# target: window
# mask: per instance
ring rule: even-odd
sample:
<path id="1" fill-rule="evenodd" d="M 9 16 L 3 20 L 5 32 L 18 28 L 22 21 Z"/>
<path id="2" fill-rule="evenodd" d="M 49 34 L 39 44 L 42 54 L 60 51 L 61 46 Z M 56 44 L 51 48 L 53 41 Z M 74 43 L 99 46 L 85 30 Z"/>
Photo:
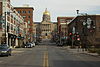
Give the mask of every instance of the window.
<path id="1" fill-rule="evenodd" d="M 28 18 L 31 18 L 31 16 L 28 16 Z"/>
<path id="2" fill-rule="evenodd" d="M 31 13 L 31 11 L 28 11 L 28 13 Z"/>
<path id="3" fill-rule="evenodd" d="M 30 21 L 28 21 L 28 24 L 30 24 Z"/>
<path id="4" fill-rule="evenodd" d="M 23 11 L 23 13 L 26 13 L 26 11 Z"/>
<path id="5" fill-rule="evenodd" d="M 18 13 L 21 13 L 21 11 L 18 11 Z"/>
<path id="6" fill-rule="evenodd" d="M 66 20 L 66 22 L 71 22 L 71 20 Z"/>
<path id="7" fill-rule="evenodd" d="M 13 30 L 13 25 L 11 25 L 11 30 Z"/>
<path id="8" fill-rule="evenodd" d="M 65 22 L 65 19 L 60 19 L 60 22 Z"/>
<path id="9" fill-rule="evenodd" d="M 23 18 L 26 18 L 26 16 L 23 16 Z"/>

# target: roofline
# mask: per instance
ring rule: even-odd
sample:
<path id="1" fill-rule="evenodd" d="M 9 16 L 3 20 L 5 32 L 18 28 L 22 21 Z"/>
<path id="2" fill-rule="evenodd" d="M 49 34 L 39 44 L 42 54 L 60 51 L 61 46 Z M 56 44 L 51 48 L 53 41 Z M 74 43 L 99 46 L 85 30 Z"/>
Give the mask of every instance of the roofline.
<path id="1" fill-rule="evenodd" d="M 78 17 L 81 17 L 86 15 L 78 15 L 72 19 L 69 23 L 68 25 Z M 87 14 L 89 16 L 100 16 L 100 14 L 95 14 L 91 15 Z"/>
<path id="2" fill-rule="evenodd" d="M 14 9 L 22 8 L 29 9 L 29 8 L 34 9 L 33 7 L 14 7 Z"/>
<path id="3" fill-rule="evenodd" d="M 62 17 L 58 16 L 57 18 L 74 18 L 75 17 L 69 17 L 65 16 L 65 17 L 64 16 Z"/>

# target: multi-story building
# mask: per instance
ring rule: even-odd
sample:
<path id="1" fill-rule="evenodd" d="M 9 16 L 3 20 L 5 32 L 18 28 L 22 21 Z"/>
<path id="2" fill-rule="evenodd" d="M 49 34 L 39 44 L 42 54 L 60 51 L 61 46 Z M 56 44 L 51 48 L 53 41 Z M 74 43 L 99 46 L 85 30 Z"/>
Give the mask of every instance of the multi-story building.
<path id="1" fill-rule="evenodd" d="M 68 23 L 75 17 L 57 17 L 57 26 L 58 32 L 61 37 L 65 37 L 68 36 Z"/>
<path id="2" fill-rule="evenodd" d="M 34 35 L 35 41 L 40 41 L 41 35 L 41 31 L 40 24 L 42 23 L 38 22 L 34 22 L 34 32 L 35 34 Z"/>
<path id="3" fill-rule="evenodd" d="M 10 46 L 21 46 L 24 39 L 24 35 L 27 33 L 24 33 L 24 29 L 27 27 L 24 25 L 27 25 L 25 21 L 24 23 L 24 20 L 22 16 L 16 11 L 10 3 L 10 0 L 0 0 L 0 43 L 5 43 L 9 45 Z"/>
<path id="4" fill-rule="evenodd" d="M 52 37 L 51 33 L 53 32 L 56 26 L 56 24 L 53 24 L 51 21 L 51 19 L 49 11 L 48 11 L 46 7 L 45 12 L 43 12 L 43 15 L 41 25 L 40 24 L 41 30 L 41 35 L 42 39 L 51 39 Z"/>
<path id="5" fill-rule="evenodd" d="M 74 41 L 79 40 L 80 40 L 80 44 L 79 45 L 85 46 L 85 47 L 90 45 L 95 46 L 100 46 L 100 15 L 89 15 L 85 14 L 87 15 L 80 15 L 74 18 L 68 25 L 69 29 L 69 33 L 70 33 L 74 34 L 72 36 L 74 37 Z"/>
<path id="6" fill-rule="evenodd" d="M 36 31 L 38 39 L 40 38 L 43 39 L 51 39 L 52 37 L 52 32 L 54 32 L 54 31 L 57 27 L 57 23 L 51 22 L 51 19 L 49 11 L 48 12 L 46 8 L 44 13 L 43 11 L 43 13 L 42 22 L 37 22 L 33 24 L 36 26 L 34 26 L 36 29 Z"/>
<path id="7" fill-rule="evenodd" d="M 28 33 L 26 34 L 27 42 L 29 42 L 33 41 L 33 35 L 36 33 L 33 32 L 34 30 L 33 26 L 34 27 L 33 23 L 34 25 L 33 20 L 33 12 L 34 8 L 33 7 L 29 7 L 29 5 L 25 5 L 22 7 L 14 7 L 14 9 L 16 9 L 20 15 L 24 18 L 25 21 L 23 22 L 27 22 L 28 26 Z"/>

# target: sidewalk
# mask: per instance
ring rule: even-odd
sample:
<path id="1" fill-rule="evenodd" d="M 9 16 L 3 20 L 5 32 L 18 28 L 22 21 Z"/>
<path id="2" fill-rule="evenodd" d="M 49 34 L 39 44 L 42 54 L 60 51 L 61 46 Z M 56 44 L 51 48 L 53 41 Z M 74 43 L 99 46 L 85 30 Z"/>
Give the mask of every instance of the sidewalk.
<path id="1" fill-rule="evenodd" d="M 81 49 L 75 48 L 73 48 L 73 49 L 67 46 L 68 47 L 66 47 L 68 51 L 76 54 L 85 54 L 93 56 L 94 56 L 98 57 L 96 56 L 100 57 L 100 55 L 96 53 L 89 53 L 88 51 L 84 51 L 80 48 Z"/>

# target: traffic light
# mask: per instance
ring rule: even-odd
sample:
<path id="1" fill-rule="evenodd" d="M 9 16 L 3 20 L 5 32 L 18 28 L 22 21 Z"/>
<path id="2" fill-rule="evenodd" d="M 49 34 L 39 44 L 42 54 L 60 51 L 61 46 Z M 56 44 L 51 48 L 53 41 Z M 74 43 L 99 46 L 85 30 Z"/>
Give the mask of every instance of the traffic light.
<path id="1" fill-rule="evenodd" d="M 69 35 L 72 35 L 72 33 L 69 33 Z"/>
<path id="2" fill-rule="evenodd" d="M 80 41 L 80 38 L 77 38 L 78 41 Z"/>
<path id="3" fill-rule="evenodd" d="M 80 41 L 80 35 L 78 33 L 76 36 L 78 41 Z"/>

